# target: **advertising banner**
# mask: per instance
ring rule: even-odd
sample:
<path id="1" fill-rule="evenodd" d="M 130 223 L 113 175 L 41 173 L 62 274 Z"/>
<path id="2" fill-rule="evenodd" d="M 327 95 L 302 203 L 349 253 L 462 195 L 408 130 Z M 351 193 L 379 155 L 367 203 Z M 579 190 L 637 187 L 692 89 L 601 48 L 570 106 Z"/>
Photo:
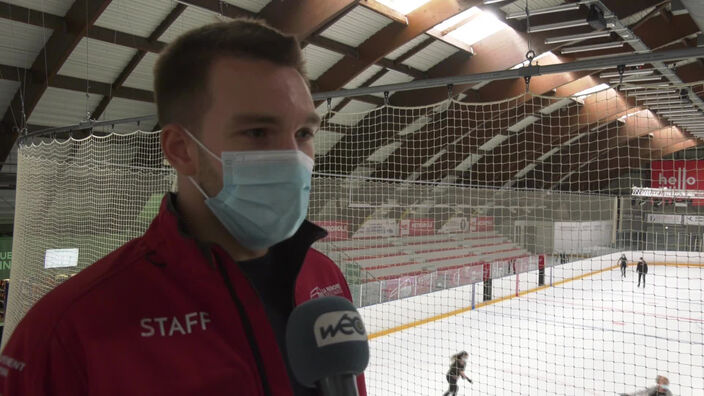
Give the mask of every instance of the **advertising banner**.
<path id="1" fill-rule="evenodd" d="M 494 217 L 475 217 L 470 219 L 470 231 L 477 232 L 485 232 L 494 230 Z"/>
<path id="2" fill-rule="evenodd" d="M 349 229 L 347 221 L 319 221 L 315 223 L 324 229 L 328 232 L 328 236 L 321 241 L 338 241 L 345 240 L 349 239 Z"/>
<path id="3" fill-rule="evenodd" d="M 464 233 L 469 231 L 469 220 L 465 217 L 452 217 L 439 229 L 438 233 L 441 234 Z"/>
<path id="4" fill-rule="evenodd" d="M 704 190 L 704 160 L 659 160 L 651 162 L 651 187 L 656 188 L 665 188 L 677 190 Z M 694 199 L 692 205 L 699 206 L 704 205 L 704 200 L 698 199 Z"/>
<path id="5" fill-rule="evenodd" d="M 414 236 L 431 235 L 435 234 L 435 227 L 434 220 L 430 218 L 424 219 L 404 219 L 400 221 L 400 236 Z"/>
<path id="6" fill-rule="evenodd" d="M 394 237 L 398 235 L 398 223 L 393 219 L 370 219 L 365 222 L 353 236 L 353 238 L 373 238 Z"/>

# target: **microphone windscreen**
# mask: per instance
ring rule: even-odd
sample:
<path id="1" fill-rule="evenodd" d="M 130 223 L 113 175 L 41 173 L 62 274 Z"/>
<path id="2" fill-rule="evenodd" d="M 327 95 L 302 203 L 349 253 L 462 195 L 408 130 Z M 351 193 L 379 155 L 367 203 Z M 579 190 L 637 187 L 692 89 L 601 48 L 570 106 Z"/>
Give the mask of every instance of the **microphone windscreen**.
<path id="1" fill-rule="evenodd" d="M 296 379 L 305 386 L 313 387 L 320 379 L 343 375 L 356 375 L 363 372 L 369 362 L 369 350 L 366 330 L 360 315 L 352 303 L 343 297 L 327 296 L 308 301 L 296 307 L 290 315 L 286 330 L 286 344 L 289 363 Z"/>

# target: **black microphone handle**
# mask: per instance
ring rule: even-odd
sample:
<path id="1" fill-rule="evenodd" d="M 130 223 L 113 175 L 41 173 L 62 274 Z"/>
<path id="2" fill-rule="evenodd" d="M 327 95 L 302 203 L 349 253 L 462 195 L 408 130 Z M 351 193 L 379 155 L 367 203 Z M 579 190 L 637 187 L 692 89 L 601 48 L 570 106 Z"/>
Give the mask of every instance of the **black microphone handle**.
<path id="1" fill-rule="evenodd" d="M 315 384 L 323 396 L 359 396 L 356 378 L 354 375 L 349 374 L 347 375 L 341 375 L 323 378 Z"/>

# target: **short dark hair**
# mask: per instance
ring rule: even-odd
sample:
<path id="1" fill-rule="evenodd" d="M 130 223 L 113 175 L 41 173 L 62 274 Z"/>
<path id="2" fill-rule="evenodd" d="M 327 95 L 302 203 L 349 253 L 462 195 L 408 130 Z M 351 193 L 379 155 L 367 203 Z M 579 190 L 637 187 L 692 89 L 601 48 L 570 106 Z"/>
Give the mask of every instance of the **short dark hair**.
<path id="1" fill-rule="evenodd" d="M 192 30 L 180 36 L 163 50 L 154 68 L 154 91 L 160 125 L 178 123 L 186 126 L 195 131 L 200 124 L 203 115 L 210 106 L 209 79 L 210 71 L 215 61 L 225 57 L 269 61 L 277 65 L 293 67 L 306 79 L 304 64 L 298 40 L 293 36 L 284 34 L 259 20 L 251 19 L 236 19 L 232 21 L 212 24 Z"/>

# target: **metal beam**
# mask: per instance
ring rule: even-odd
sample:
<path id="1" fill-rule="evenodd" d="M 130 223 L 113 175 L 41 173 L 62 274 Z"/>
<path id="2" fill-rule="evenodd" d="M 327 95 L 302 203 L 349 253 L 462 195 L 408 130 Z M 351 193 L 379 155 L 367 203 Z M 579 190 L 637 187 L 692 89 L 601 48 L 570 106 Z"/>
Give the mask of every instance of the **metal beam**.
<path id="1" fill-rule="evenodd" d="M 111 84 L 63 75 L 57 75 L 48 82 L 48 87 L 63 89 L 85 93 L 86 89 L 90 93 L 105 96 L 110 95 L 121 98 L 146 102 L 153 102 L 153 95 L 152 91 L 122 86 L 113 88 Z M 43 80 L 43 76 L 37 75 L 31 70 L 0 64 L 0 79 L 12 81 L 16 81 L 22 83 L 26 78 L 32 80 Z"/>
<path id="2" fill-rule="evenodd" d="M 372 87 L 313 93 L 313 99 L 318 100 L 337 97 L 351 97 L 388 91 L 392 92 L 418 90 L 428 88 L 445 87 L 449 85 L 460 85 L 479 82 L 488 80 L 493 81 L 520 78 L 528 76 L 537 76 L 549 74 L 601 69 L 616 66 L 620 64 L 626 64 L 659 62 L 696 57 L 704 57 L 704 48 L 689 48 L 685 49 L 671 50 L 651 53 L 593 59 L 554 65 L 542 66 L 529 66 L 517 69 L 441 78 L 434 78 L 406 83 L 394 84 Z"/>
<path id="3" fill-rule="evenodd" d="M 13 144 L 17 137 L 18 128 L 24 128 L 31 114 L 47 87 L 55 81 L 59 70 L 75 48 L 85 36 L 87 32 L 109 4 L 111 0 L 76 0 L 63 18 L 66 22 L 66 29 L 54 31 L 34 61 L 28 74 L 32 77 L 22 82 L 3 118 L 0 122 L 0 160 L 4 160 L 10 151 Z"/>

